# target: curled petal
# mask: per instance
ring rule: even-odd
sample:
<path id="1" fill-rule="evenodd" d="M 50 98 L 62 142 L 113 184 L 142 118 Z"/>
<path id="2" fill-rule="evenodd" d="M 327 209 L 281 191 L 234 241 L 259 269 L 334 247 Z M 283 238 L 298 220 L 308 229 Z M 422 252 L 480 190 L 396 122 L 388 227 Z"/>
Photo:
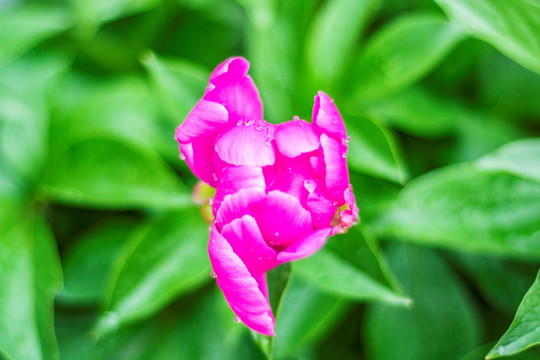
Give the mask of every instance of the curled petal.
<path id="1" fill-rule="evenodd" d="M 337 210 L 337 207 L 334 201 L 330 200 L 325 190 L 325 187 L 323 182 L 319 180 L 307 180 L 303 183 L 309 194 L 307 197 L 306 205 L 311 215 L 314 228 L 326 227 L 329 226 Z"/>
<path id="2" fill-rule="evenodd" d="M 265 239 L 270 242 L 270 245 L 283 246 L 287 246 L 291 243 L 297 240 L 312 230 L 311 216 L 309 212 L 301 206 L 299 200 L 295 197 L 277 190 L 268 192 L 263 217 L 262 232 Z"/>
<path id="3" fill-rule="evenodd" d="M 250 215 L 256 219 L 261 219 L 263 213 L 266 196 L 264 188 L 256 187 L 240 189 L 238 192 L 226 196 L 221 205 L 217 211 L 216 218 L 219 226 L 222 227 L 226 224 L 245 215 Z"/>
<path id="4" fill-rule="evenodd" d="M 272 144 L 272 126 L 264 121 L 254 121 L 240 122 L 236 125 L 222 131 L 217 137 L 215 148 L 220 158 L 224 161 L 232 165 L 265 166 L 274 164 L 275 160 L 275 153 Z"/>
<path id="5" fill-rule="evenodd" d="M 223 105 L 213 102 L 204 100 L 200 100 L 191 111 L 186 119 L 176 130 L 176 138 L 181 143 L 186 143 L 205 135 L 209 135 L 218 131 L 228 122 L 228 112 Z"/>
<path id="6" fill-rule="evenodd" d="M 347 229 L 354 225 L 358 218 L 359 210 L 355 202 L 355 198 L 350 186 L 345 190 L 344 195 L 345 201 L 349 208 L 345 210 L 340 214 L 340 223 L 342 228 Z"/>
<path id="7" fill-rule="evenodd" d="M 321 134 L 321 145 L 323 152 L 325 167 L 325 182 L 328 194 L 332 200 L 337 201 L 340 205 L 344 203 L 344 192 L 349 184 L 349 177 L 346 159 L 346 154 L 347 148 L 341 143 L 330 137 L 325 134 Z"/>
<path id="8" fill-rule="evenodd" d="M 240 218 L 234 220 L 223 226 L 221 234 L 231 246 L 235 254 L 238 255 L 252 275 L 256 275 L 265 272 L 278 265 L 276 262 L 276 252 L 265 241 L 262 236 L 258 226 L 254 218 L 249 215 L 245 215 Z"/>
<path id="9" fill-rule="evenodd" d="M 263 112 L 262 103 L 257 89 L 251 77 L 247 75 L 249 64 L 246 60 L 240 57 L 236 57 L 228 60 L 219 65 L 213 73 L 210 79 L 210 84 L 207 89 L 204 99 L 216 102 L 222 104 L 229 111 L 229 120 L 233 121 L 250 119 L 259 120 L 263 118 Z"/>
<path id="10" fill-rule="evenodd" d="M 262 170 L 260 167 L 252 166 L 230 166 L 223 169 L 217 185 L 216 193 L 213 202 L 213 212 L 215 216 L 225 197 L 230 194 L 233 194 L 242 189 L 249 188 L 259 188 L 264 190 L 266 186 Z"/>
<path id="11" fill-rule="evenodd" d="M 282 263 L 302 258 L 312 254 L 322 247 L 325 243 L 327 239 L 332 233 L 332 228 L 328 227 L 326 228 L 321 228 L 310 233 L 306 235 L 290 246 L 285 250 L 279 253 L 277 257 L 278 262 Z"/>
<path id="12" fill-rule="evenodd" d="M 345 143 L 346 137 L 346 132 L 343 120 L 339 112 L 332 99 L 322 91 L 319 91 L 315 98 L 312 116 L 312 122 L 325 133 L 339 140 L 343 143 Z"/>
<path id="13" fill-rule="evenodd" d="M 274 135 L 277 147 L 280 153 L 290 158 L 296 157 L 304 153 L 308 153 L 318 149 L 319 147 L 319 137 L 313 125 L 303 120 L 296 120 L 283 123 L 276 126 Z"/>
<path id="14" fill-rule="evenodd" d="M 217 282 L 222 291 L 228 303 L 237 316 L 250 328 L 260 333 L 267 335 L 275 335 L 274 326 L 275 322 L 269 302 L 264 293 L 260 290 L 258 281 L 251 274 L 245 265 L 222 235 L 218 231 L 214 225 L 210 235 L 208 251 L 213 270 L 217 277 Z"/>
<path id="15" fill-rule="evenodd" d="M 213 164 L 214 152 L 214 143 L 216 135 L 212 134 L 213 135 L 203 136 L 198 138 L 188 143 L 180 143 L 179 147 L 181 152 L 184 156 L 188 166 L 197 177 L 211 186 L 215 187 L 217 183 L 217 175 L 216 177 Z"/>

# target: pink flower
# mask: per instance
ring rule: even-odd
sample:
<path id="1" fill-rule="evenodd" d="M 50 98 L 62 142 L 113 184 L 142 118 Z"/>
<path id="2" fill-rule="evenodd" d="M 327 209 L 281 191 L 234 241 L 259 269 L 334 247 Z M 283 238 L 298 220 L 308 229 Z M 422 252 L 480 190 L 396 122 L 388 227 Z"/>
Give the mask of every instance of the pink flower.
<path id="1" fill-rule="evenodd" d="M 210 83 L 205 94 L 176 132 L 181 151 L 194 173 L 202 180 L 217 188 L 212 207 L 215 218 L 210 234 L 209 255 L 219 285 L 232 309 L 241 320 L 252 329 L 266 335 L 274 335 L 274 319 L 268 299 L 266 272 L 282 263 L 308 256 L 324 245 L 329 235 L 347 230 L 357 218 L 358 212 L 349 179 L 346 159 L 348 142 L 343 121 L 333 102 L 326 94 L 319 92 L 315 98 L 312 123 L 298 119 L 273 126 L 262 119 L 262 107 L 257 90 L 247 72 L 249 65 L 244 58 L 231 58 L 219 65 L 210 77 Z"/>

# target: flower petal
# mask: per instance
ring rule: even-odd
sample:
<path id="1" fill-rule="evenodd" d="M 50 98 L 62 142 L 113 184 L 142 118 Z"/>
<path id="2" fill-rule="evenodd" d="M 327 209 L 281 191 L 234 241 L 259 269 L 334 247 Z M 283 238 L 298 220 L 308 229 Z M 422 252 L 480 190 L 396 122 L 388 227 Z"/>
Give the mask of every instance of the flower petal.
<path id="1" fill-rule="evenodd" d="M 323 132 L 345 143 L 346 139 L 346 132 L 343 120 L 339 112 L 332 99 L 322 91 L 319 91 L 315 98 L 312 116 L 312 120 L 313 124 L 320 128 Z"/>
<path id="2" fill-rule="evenodd" d="M 341 143 L 330 137 L 325 134 L 321 134 L 321 146 L 323 151 L 325 166 L 325 182 L 328 194 L 332 200 L 337 201 L 339 206 L 344 203 L 344 192 L 349 183 L 349 177 L 346 159 L 346 154 L 347 148 Z"/>
<path id="3" fill-rule="evenodd" d="M 327 239 L 332 233 L 332 228 L 328 227 L 326 228 L 321 228 L 310 233 L 306 235 L 283 251 L 278 254 L 277 259 L 280 263 L 286 262 L 299 259 L 308 256 L 315 252 L 322 247 L 325 243 Z"/>
<path id="4" fill-rule="evenodd" d="M 287 246 L 291 243 L 299 239 L 312 230 L 311 217 L 310 213 L 302 207 L 298 199 L 295 197 L 277 190 L 268 192 L 263 217 L 262 232 L 263 236 L 271 245 L 282 246 Z"/>
<path id="5" fill-rule="evenodd" d="M 216 193 L 213 202 L 213 213 L 216 215 L 225 197 L 230 194 L 233 194 L 242 189 L 256 187 L 264 190 L 266 186 L 262 170 L 260 167 L 252 166 L 230 166 L 223 169 L 217 185 Z"/>
<path id="6" fill-rule="evenodd" d="M 323 182 L 319 180 L 306 180 L 304 183 L 305 188 L 308 190 L 309 194 L 307 197 L 306 205 L 311 215 L 314 228 L 326 227 L 329 226 L 337 210 L 337 207 L 334 201 L 330 200 L 325 190 L 325 187 Z"/>
<path id="7" fill-rule="evenodd" d="M 275 134 L 274 136 L 278 150 L 282 154 L 290 158 L 293 158 L 303 153 L 307 153 L 319 149 L 319 138 L 315 128 L 312 124 L 302 120 L 293 120 L 277 125 L 275 129 Z"/>
<path id="8" fill-rule="evenodd" d="M 213 73 L 210 79 L 210 84 L 207 89 L 204 99 L 217 102 L 223 105 L 229 113 L 229 120 L 235 122 L 238 120 L 259 120 L 263 119 L 263 112 L 262 103 L 257 89 L 251 77 L 247 75 L 249 64 L 244 58 L 238 57 L 230 59 L 219 65 Z"/>
<path id="9" fill-rule="evenodd" d="M 249 271 L 243 262 L 234 252 L 232 248 L 222 235 L 218 231 L 214 225 L 211 232 L 208 250 L 213 270 L 217 277 L 217 282 L 230 306 L 235 313 L 247 326 L 256 331 L 266 335 L 275 335 L 274 326 L 275 322 L 269 302 L 267 298 L 259 288 L 259 284 Z"/>
<path id="10" fill-rule="evenodd" d="M 180 143 L 179 147 L 181 152 L 184 156 L 188 166 L 197 177 L 211 186 L 215 187 L 217 183 L 217 177 L 213 166 L 215 134 L 202 136 L 188 143 Z"/>
<path id="11" fill-rule="evenodd" d="M 266 196 L 264 188 L 255 187 L 238 190 L 235 194 L 226 195 L 217 212 L 216 217 L 218 224 L 221 228 L 235 219 L 240 218 L 246 214 L 258 219 L 262 218 Z"/>
<path id="12" fill-rule="evenodd" d="M 358 218 L 359 210 L 356 204 L 354 195 L 350 186 L 345 190 L 344 197 L 345 201 L 349 208 L 341 212 L 340 217 L 340 224 L 342 229 L 347 229 L 354 225 Z"/>
<path id="13" fill-rule="evenodd" d="M 276 261 L 276 254 L 275 250 L 268 246 L 262 236 L 258 226 L 254 218 L 249 215 L 245 215 L 240 218 L 234 220 L 223 226 L 221 234 L 231 246 L 235 254 L 238 255 L 252 275 L 257 275 L 267 271 L 278 265 Z"/>
<path id="14" fill-rule="evenodd" d="M 275 164 L 275 153 L 271 142 L 273 129 L 272 125 L 261 120 L 259 121 L 251 121 L 241 122 L 222 131 L 217 137 L 215 147 L 218 154 L 223 161 L 233 165 L 244 165 L 263 166 Z"/>
<path id="15" fill-rule="evenodd" d="M 177 127 L 176 133 L 176 137 L 179 142 L 184 143 L 190 142 L 201 136 L 209 135 L 220 130 L 228 121 L 228 113 L 224 106 L 215 102 L 200 100 L 191 111 L 183 123 Z"/>

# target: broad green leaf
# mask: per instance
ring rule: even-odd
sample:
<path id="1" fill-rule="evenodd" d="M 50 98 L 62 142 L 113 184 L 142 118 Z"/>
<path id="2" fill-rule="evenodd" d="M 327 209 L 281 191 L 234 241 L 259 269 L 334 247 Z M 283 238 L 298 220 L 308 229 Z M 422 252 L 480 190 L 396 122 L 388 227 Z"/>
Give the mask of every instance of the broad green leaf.
<path id="1" fill-rule="evenodd" d="M 3 11 L 0 10 L 0 42 L 2 45 L 0 49 L 0 67 L 4 65 L 45 40 L 58 34 L 67 29 L 71 26 L 72 22 L 67 11 L 60 7 L 47 6 L 34 4 L 27 4 L 27 5 L 15 7 L 11 10 Z"/>
<path id="2" fill-rule="evenodd" d="M 107 290 L 106 283 L 109 277 L 116 259 L 121 254 L 130 238 L 130 234 L 136 226 L 135 221 L 120 218 L 112 220 L 95 228 L 80 238 L 64 257 L 64 287 L 57 297 L 57 301 L 64 303 L 82 305 L 103 304 Z"/>
<path id="3" fill-rule="evenodd" d="M 128 16 L 147 11 L 161 4 L 164 0 L 76 0 L 70 0 L 71 5 L 78 17 L 79 27 L 87 31 L 93 31 L 95 26 L 98 26 L 104 23 Z"/>
<path id="4" fill-rule="evenodd" d="M 416 82 L 432 70 L 452 49 L 462 38 L 462 33 L 458 28 L 436 16 L 415 14 L 402 16 L 386 26 L 373 36 L 364 49 L 357 65 L 357 71 L 354 77 L 354 99 L 364 100 L 382 97 L 394 91 L 402 89 Z"/>
<path id="5" fill-rule="evenodd" d="M 490 359 L 514 354 L 540 343 L 540 336 L 537 329 L 540 328 L 540 310 L 538 306 L 540 299 L 540 271 L 531 287 L 525 295 L 518 309 L 515 317 L 510 327 L 485 358 Z"/>
<path id="6" fill-rule="evenodd" d="M 382 304 L 369 305 L 366 315 L 364 339 L 370 359 L 378 360 L 391 359 L 415 360 L 432 359 L 458 359 L 479 344 L 480 332 L 477 315 L 474 310 L 474 306 L 465 289 L 442 258 L 430 250 L 400 245 L 395 245 L 390 248 L 389 259 L 395 273 L 415 304 L 409 308 L 390 307 Z"/>
<path id="7" fill-rule="evenodd" d="M 58 359 L 58 350 L 53 329 L 53 304 L 54 294 L 62 286 L 62 276 L 59 257 L 53 237 L 48 226 L 39 215 L 24 215 L 20 207 L 2 203 L 2 210 L 12 213 L 5 216 L 1 213 L 0 222 L 0 262 L 1 266 L 0 279 L 2 285 L 0 289 L 0 353 L 5 353 L 8 359 Z"/>
<path id="8" fill-rule="evenodd" d="M 0 197 L 13 197 L 28 191 L 39 174 L 47 154 L 47 141 L 48 113 L 50 106 L 48 102 L 69 61 L 65 56 L 51 54 L 39 56 L 25 56 L 0 69 L 0 156 L 1 182 L 7 185 L 0 187 Z"/>
<path id="9" fill-rule="evenodd" d="M 534 139 L 511 144 L 475 163 L 455 165 L 432 172 L 416 179 L 405 186 L 399 198 L 387 207 L 381 207 L 374 219 L 375 227 L 379 233 L 409 241 L 430 245 L 450 248 L 460 251 L 470 251 L 501 256 L 512 256 L 526 258 L 540 258 L 540 235 L 538 228 L 540 221 L 540 182 L 529 177 L 536 175 L 533 169 L 540 167 L 540 157 L 535 157 L 534 153 L 514 157 L 515 149 L 534 149 Z M 509 159 L 514 159 L 509 169 Z"/>
<path id="10" fill-rule="evenodd" d="M 89 138 L 76 143 L 71 146 L 65 151 L 50 157 L 40 184 L 45 195 L 55 201 L 83 206 L 110 208 L 173 208 L 189 206 L 192 202 L 189 192 L 180 182 L 170 168 L 155 154 L 150 151 L 139 148 L 127 143 L 104 138 Z"/>
<path id="11" fill-rule="evenodd" d="M 538 35 L 540 28 L 540 4 L 535 0 L 513 0 L 501 2 L 496 2 L 488 0 L 435 0 L 454 22 L 461 27 L 472 36 L 476 37 L 491 44 L 504 54 L 529 70 L 540 73 L 540 39 Z"/>
<path id="12" fill-rule="evenodd" d="M 309 74 L 315 81 L 319 88 L 325 91 L 330 91 L 336 87 L 336 81 L 340 80 L 352 56 L 357 41 L 366 24 L 375 11 L 379 4 L 378 0 L 359 1 L 355 0 L 332 0 L 324 3 L 311 23 L 307 33 L 305 61 L 308 67 Z"/>
<path id="13" fill-rule="evenodd" d="M 277 359 L 286 358 L 295 358 L 294 354 L 323 337 L 328 333 L 340 318 L 346 309 L 347 303 L 341 298 L 332 296 L 321 292 L 307 283 L 299 277 L 295 276 L 293 267 L 293 274 L 289 283 L 286 288 L 281 301 L 276 320 L 276 334 L 273 339 L 272 355 Z"/>
<path id="14" fill-rule="evenodd" d="M 477 162 L 478 167 L 485 170 L 502 171 L 533 181 L 540 183 L 540 138 L 532 138 L 517 141 L 510 143 L 500 148 L 496 151 L 484 157 Z"/>
<path id="15" fill-rule="evenodd" d="M 171 122 L 175 126 L 179 125 L 199 99 L 204 95 L 204 92 L 209 80 L 209 71 L 196 64 L 178 58 L 174 59 L 167 59 L 150 52 L 142 56 L 142 63 L 149 72 L 155 86 L 159 93 L 162 104 L 166 107 Z"/>
<path id="16" fill-rule="evenodd" d="M 347 132 L 350 136 L 348 155 L 348 162 L 351 168 L 362 173 L 399 183 L 403 183 L 408 176 L 404 167 L 398 147 L 390 133 L 369 119 L 364 117 L 353 117 L 347 123 Z"/>
<path id="17" fill-rule="evenodd" d="M 410 134 L 428 138 L 434 137 L 435 138 L 455 134 L 462 118 L 465 112 L 461 104 L 451 99 L 445 99 L 437 96 L 431 92 L 420 86 L 413 86 L 380 101 L 373 102 L 365 106 L 365 111 L 373 118 L 388 126 L 393 127 Z"/>
<path id="18" fill-rule="evenodd" d="M 354 172 L 350 172 L 350 180 L 353 188 L 353 192 L 356 194 L 356 202 L 361 212 L 360 217 L 362 217 L 362 211 L 370 207 L 376 206 L 396 198 L 401 187 L 401 186 L 393 182 L 391 182 Z"/>
<path id="19" fill-rule="evenodd" d="M 380 254 L 363 234 L 355 228 L 351 228 L 346 235 L 331 238 L 326 246 L 310 257 L 294 263 L 293 267 L 294 273 L 311 285 L 331 294 L 351 300 L 370 301 L 378 301 L 398 305 L 407 305 L 410 300 L 393 290 L 393 283 L 387 279 L 387 272 L 386 265 Z"/>
<path id="20" fill-rule="evenodd" d="M 190 291 L 210 279 L 210 265 L 206 249 L 208 234 L 207 224 L 203 222 L 201 215 L 191 209 L 178 212 L 171 212 L 146 225 L 135 234 L 124 253 L 119 258 L 117 274 L 113 273 L 110 285 L 110 292 L 108 305 L 105 313 L 98 326 L 98 331 L 107 331 L 127 323 L 142 319 L 158 311 L 180 295 Z"/>

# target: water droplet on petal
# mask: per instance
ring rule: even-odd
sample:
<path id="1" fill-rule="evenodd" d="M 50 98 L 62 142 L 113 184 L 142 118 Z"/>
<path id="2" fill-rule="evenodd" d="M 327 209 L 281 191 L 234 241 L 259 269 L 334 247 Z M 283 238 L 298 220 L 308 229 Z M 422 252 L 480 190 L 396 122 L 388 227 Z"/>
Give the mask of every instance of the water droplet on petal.
<path id="1" fill-rule="evenodd" d="M 337 120 L 333 119 L 332 122 L 333 125 L 337 125 Z"/>
<path id="2" fill-rule="evenodd" d="M 214 172 L 212 175 L 213 180 L 216 181 L 218 180 L 217 176 Z"/>
<path id="3" fill-rule="evenodd" d="M 238 126 L 242 125 L 243 124 L 243 120 L 238 120 L 236 124 Z"/>
<path id="4" fill-rule="evenodd" d="M 279 232 L 276 231 L 274 234 L 274 236 L 278 237 L 280 235 Z"/>
<path id="5" fill-rule="evenodd" d="M 357 225 L 359 224 L 361 219 L 360 218 L 359 216 L 356 216 L 355 220 L 353 221 L 353 225 Z"/>
<path id="6" fill-rule="evenodd" d="M 244 125 L 246 126 L 250 126 L 254 124 L 256 122 L 253 120 L 249 120 L 245 121 Z"/>
<path id="7" fill-rule="evenodd" d="M 265 127 L 264 122 L 260 121 L 255 125 L 255 129 L 258 131 L 260 131 L 264 130 Z"/>
<path id="8" fill-rule="evenodd" d="M 346 137 L 346 141 L 348 144 L 351 140 L 351 137 L 349 136 Z"/>
<path id="9" fill-rule="evenodd" d="M 212 205 L 213 201 L 212 197 L 208 197 L 206 201 L 208 205 Z"/>
<path id="10" fill-rule="evenodd" d="M 342 154 L 342 158 L 346 158 L 347 157 L 347 153 L 345 152 L 343 153 Z"/>
<path id="11" fill-rule="evenodd" d="M 300 119 L 301 118 L 297 115 L 296 115 L 294 116 L 293 117 L 293 121 L 299 121 Z"/>
<path id="12" fill-rule="evenodd" d="M 265 143 L 267 146 L 271 146 L 271 140 L 270 139 L 267 139 L 266 138 Z"/>
<path id="13" fill-rule="evenodd" d="M 210 272 L 210 276 L 215 279 L 217 278 L 217 275 L 216 274 L 213 270 Z"/>
<path id="14" fill-rule="evenodd" d="M 259 257 L 258 260 L 261 261 L 262 259 L 262 257 Z"/>
<path id="15" fill-rule="evenodd" d="M 234 317 L 234 321 L 238 323 L 239 322 L 242 320 L 236 315 Z"/>
<path id="16" fill-rule="evenodd" d="M 184 161 L 186 158 L 184 154 L 182 153 L 180 153 L 179 158 L 180 160 Z"/>

